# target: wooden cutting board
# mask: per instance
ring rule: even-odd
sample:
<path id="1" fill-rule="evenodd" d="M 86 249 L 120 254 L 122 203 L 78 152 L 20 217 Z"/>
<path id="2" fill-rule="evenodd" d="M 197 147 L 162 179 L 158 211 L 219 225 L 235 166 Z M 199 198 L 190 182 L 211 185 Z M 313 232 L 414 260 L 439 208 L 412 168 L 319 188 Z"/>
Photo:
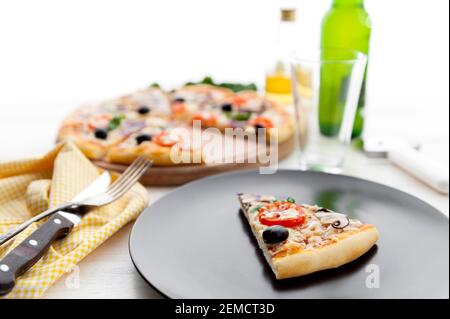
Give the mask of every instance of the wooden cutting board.
<path id="1" fill-rule="evenodd" d="M 241 156 L 241 163 L 237 163 L 228 161 L 220 160 L 223 155 L 215 157 L 210 155 L 206 164 L 188 164 L 168 166 L 152 166 L 141 179 L 140 182 L 147 186 L 174 186 L 181 185 L 186 183 L 206 176 L 234 170 L 255 168 L 267 166 L 267 162 L 263 163 L 257 160 L 250 160 L 255 158 L 255 152 L 257 153 L 255 146 L 246 141 L 245 147 L 235 153 Z M 295 139 L 293 135 L 292 137 L 278 145 L 278 162 L 286 157 L 295 149 Z M 122 172 L 128 167 L 126 165 L 110 163 L 103 161 L 96 161 L 93 163 L 102 168 L 118 172 Z"/>

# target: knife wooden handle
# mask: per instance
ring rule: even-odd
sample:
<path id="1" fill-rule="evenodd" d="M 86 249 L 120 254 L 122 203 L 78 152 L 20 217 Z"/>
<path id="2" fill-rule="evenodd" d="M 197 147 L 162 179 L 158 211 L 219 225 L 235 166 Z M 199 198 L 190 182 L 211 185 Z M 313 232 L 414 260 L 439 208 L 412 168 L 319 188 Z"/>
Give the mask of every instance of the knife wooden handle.
<path id="1" fill-rule="evenodd" d="M 24 230 L 29 226 L 34 223 L 39 221 L 59 211 L 64 210 L 73 210 L 80 209 L 79 206 L 65 204 L 57 207 L 52 208 L 45 211 L 24 222 L 15 228 L 10 230 L 9 232 L 2 235 L 0 235 L 0 246 L 2 245 L 18 234 Z"/>
<path id="2" fill-rule="evenodd" d="M 34 265 L 47 251 L 52 243 L 57 239 L 66 236 L 74 225 L 71 221 L 59 214 L 56 214 L 51 217 L 27 238 L 3 258 L 0 262 L 0 295 L 4 295 L 10 292 L 13 288 L 17 277 L 21 275 Z"/>

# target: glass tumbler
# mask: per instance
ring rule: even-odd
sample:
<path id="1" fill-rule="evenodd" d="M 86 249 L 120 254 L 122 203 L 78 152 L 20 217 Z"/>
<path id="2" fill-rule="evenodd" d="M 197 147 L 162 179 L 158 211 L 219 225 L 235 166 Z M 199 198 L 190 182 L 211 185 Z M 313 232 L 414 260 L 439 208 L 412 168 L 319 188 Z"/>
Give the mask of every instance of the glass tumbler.
<path id="1" fill-rule="evenodd" d="M 300 153 L 300 168 L 304 170 L 315 170 L 336 173 L 341 172 L 344 163 L 346 151 L 351 140 L 351 135 L 367 59 L 366 55 L 357 51 L 326 48 L 316 50 L 294 52 L 291 56 L 291 73 Z"/>

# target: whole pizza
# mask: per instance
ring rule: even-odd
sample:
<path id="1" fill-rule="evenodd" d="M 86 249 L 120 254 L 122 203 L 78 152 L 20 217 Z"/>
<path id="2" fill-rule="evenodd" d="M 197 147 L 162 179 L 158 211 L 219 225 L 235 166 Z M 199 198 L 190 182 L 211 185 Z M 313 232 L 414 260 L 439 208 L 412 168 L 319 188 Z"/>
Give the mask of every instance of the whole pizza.
<path id="1" fill-rule="evenodd" d="M 144 156 L 153 161 L 154 165 L 173 165 L 181 163 L 172 157 L 174 148 L 193 163 L 203 163 L 205 159 L 203 143 L 192 143 L 195 132 L 194 123 L 198 123 L 202 131 L 212 127 L 223 133 L 228 129 L 239 129 L 248 136 L 254 135 L 258 139 L 262 133 L 267 142 L 282 143 L 293 136 L 293 124 L 291 116 L 274 102 L 252 90 L 244 90 L 236 92 L 228 88 L 207 84 L 190 84 L 167 92 L 155 86 L 95 104 L 83 106 L 76 110 L 64 120 L 59 130 L 57 140 L 62 141 L 70 139 L 91 159 L 113 163 L 130 164 L 139 156 Z"/>

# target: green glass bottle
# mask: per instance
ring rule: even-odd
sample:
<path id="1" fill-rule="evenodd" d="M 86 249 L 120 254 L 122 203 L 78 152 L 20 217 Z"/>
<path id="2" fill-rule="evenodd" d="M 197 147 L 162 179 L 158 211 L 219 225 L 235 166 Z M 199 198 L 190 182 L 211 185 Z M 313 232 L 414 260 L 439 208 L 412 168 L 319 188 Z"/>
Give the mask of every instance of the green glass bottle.
<path id="1" fill-rule="evenodd" d="M 324 17 L 322 22 L 321 45 L 324 48 L 328 48 L 349 49 L 359 51 L 368 54 L 371 29 L 370 17 L 365 9 L 363 0 L 333 0 L 331 8 Z M 352 133 L 353 139 L 361 136 L 364 124 L 364 112 L 366 89 L 366 80 L 367 68 L 362 86 Z M 326 99 L 319 101 L 320 117 L 320 127 L 323 134 L 328 135 L 334 134 L 333 120 L 332 116 L 335 111 L 327 110 Z M 334 123 L 334 126 L 339 125 L 339 123 Z"/>

